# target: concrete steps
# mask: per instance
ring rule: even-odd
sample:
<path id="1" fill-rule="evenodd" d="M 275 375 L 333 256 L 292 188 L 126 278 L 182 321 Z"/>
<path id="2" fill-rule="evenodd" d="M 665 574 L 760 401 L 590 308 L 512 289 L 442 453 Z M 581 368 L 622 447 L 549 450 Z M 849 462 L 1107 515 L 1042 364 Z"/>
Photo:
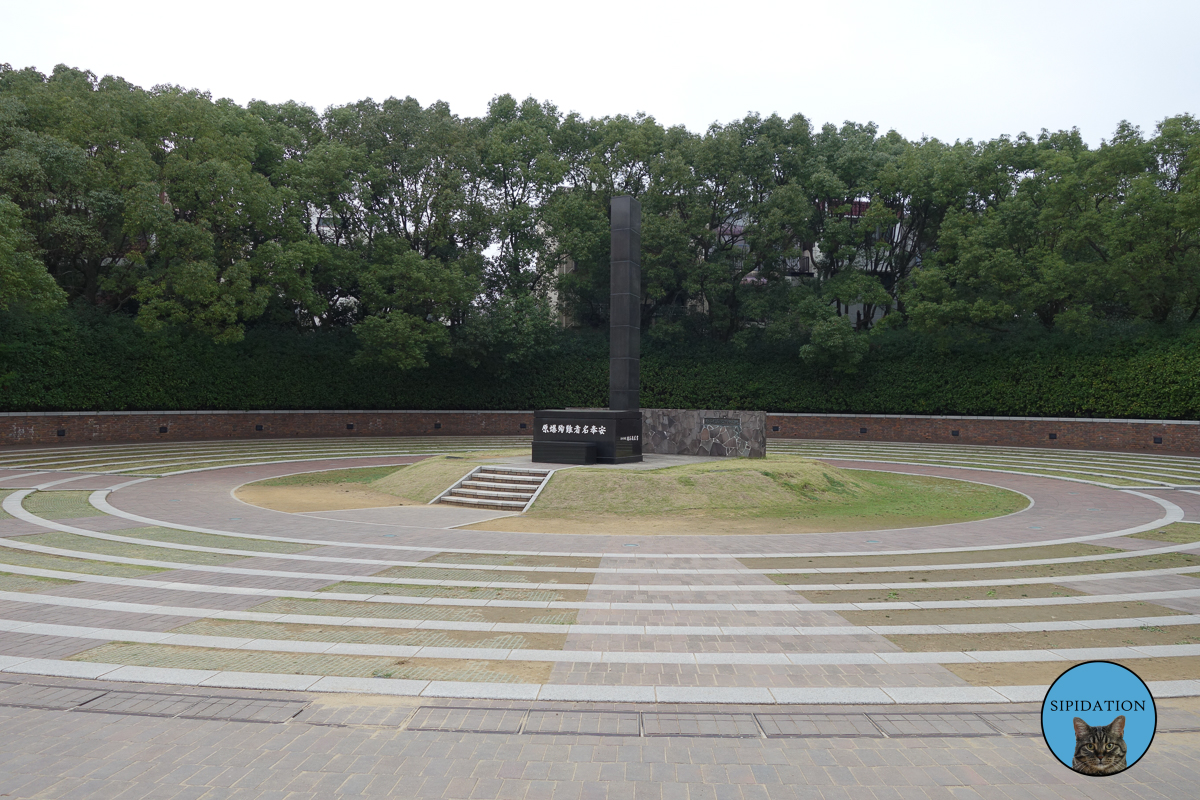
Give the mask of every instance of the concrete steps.
<path id="1" fill-rule="evenodd" d="M 440 498 L 438 502 L 452 505 L 512 511 L 522 511 L 553 471 L 518 467 L 496 466 L 485 466 L 463 479 Z"/>

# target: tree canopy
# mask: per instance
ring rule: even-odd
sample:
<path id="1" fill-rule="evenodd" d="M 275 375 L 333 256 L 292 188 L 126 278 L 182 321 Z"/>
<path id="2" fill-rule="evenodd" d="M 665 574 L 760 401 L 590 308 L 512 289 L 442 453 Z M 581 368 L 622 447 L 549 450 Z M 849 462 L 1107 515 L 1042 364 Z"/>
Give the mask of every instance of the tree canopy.
<path id="1" fill-rule="evenodd" d="M 176 86 L 136 87 L 122 80 L 59 66 L 51 75 L 0 65 L 0 313 L 77 309 L 132 316 L 144 330 L 185 329 L 224 343 L 239 341 L 252 326 L 352 332 L 359 344 L 355 359 L 401 370 L 425 367 L 436 357 L 504 372 L 553 348 L 561 326 L 605 329 L 608 310 L 608 202 L 613 195 L 632 194 L 643 203 L 643 328 L 653 341 L 783 342 L 798 359 L 852 371 L 882 331 L 903 328 L 938 335 L 1002 336 L 1019 327 L 1084 335 L 1115 320 L 1166 326 L 1200 316 L 1200 122 L 1188 115 L 1164 119 L 1150 134 L 1125 124 L 1098 147 L 1089 147 L 1074 129 L 972 142 L 911 141 L 871 124 L 813 125 L 804 117 L 753 116 L 695 133 L 640 115 L 587 119 L 533 98 L 495 97 L 482 118 L 459 118 L 444 102 L 423 106 L 413 98 L 358 101 L 319 112 L 299 103 L 240 105 Z"/>

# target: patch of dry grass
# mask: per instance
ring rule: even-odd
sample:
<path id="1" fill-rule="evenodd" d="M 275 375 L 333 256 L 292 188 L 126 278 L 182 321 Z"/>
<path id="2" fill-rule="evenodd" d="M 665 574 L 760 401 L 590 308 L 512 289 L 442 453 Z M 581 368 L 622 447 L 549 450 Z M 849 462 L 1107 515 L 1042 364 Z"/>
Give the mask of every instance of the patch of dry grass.
<path id="1" fill-rule="evenodd" d="M 472 452 L 455 455 L 429 457 L 410 465 L 358 468 L 297 474 L 246 484 L 236 491 L 237 498 L 252 505 L 293 513 L 363 508 L 426 504 L 477 466 L 504 458 L 526 454 L 529 450 L 522 448 Z"/>
<path id="2" fill-rule="evenodd" d="M 446 456 L 434 456 L 403 468 L 385 477 L 373 481 L 369 484 L 370 490 L 394 496 L 410 503 L 428 503 L 476 467 L 499 459 L 527 454 L 529 449 L 508 449 L 504 450 L 475 452 Z"/>
<path id="3" fill-rule="evenodd" d="M 1182 544 L 1200 541 L 1200 524 L 1188 523 L 1176 523 L 1153 530 L 1122 538 L 1151 540 Z"/>

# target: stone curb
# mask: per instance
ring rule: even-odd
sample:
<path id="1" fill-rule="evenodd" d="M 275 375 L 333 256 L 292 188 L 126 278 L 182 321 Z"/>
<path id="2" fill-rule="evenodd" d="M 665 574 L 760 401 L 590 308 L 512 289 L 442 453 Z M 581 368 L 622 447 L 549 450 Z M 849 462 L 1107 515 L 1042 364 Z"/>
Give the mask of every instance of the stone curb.
<path id="1" fill-rule="evenodd" d="M 460 699 L 691 704 L 814 705 L 918 705 L 995 704 L 1041 702 L 1047 689 L 1041 686 L 948 687 L 800 688 L 641 686 L 625 687 L 548 684 L 498 684 L 440 681 L 420 681 L 309 675 L 286 675 L 136 667 L 121 665 L 0 656 L 0 671 L 8 674 L 93 679 L 162 685 L 340 693 Z M 1200 696 L 1200 680 L 1148 682 L 1151 691 L 1157 699 Z"/>

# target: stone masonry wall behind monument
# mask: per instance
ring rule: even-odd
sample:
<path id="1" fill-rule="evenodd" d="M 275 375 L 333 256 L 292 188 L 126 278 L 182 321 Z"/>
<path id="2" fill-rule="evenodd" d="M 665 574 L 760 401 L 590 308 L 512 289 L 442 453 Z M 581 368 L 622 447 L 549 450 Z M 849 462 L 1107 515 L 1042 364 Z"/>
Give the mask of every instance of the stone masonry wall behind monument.
<path id="1" fill-rule="evenodd" d="M 643 409 L 643 453 L 707 456 L 728 456 L 762 458 L 766 453 L 766 413 L 759 411 L 706 410 L 676 409 Z"/>

